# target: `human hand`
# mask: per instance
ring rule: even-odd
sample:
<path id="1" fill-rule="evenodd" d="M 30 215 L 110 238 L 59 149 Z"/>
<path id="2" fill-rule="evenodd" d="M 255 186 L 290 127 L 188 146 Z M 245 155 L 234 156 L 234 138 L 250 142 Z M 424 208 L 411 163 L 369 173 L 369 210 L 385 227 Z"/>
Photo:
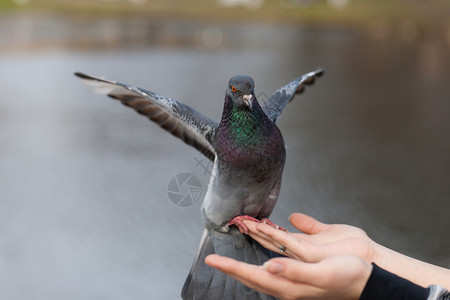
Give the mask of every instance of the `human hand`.
<path id="1" fill-rule="evenodd" d="M 288 258 L 274 258 L 265 263 L 263 266 L 252 265 L 229 258 L 214 254 L 206 257 L 205 262 L 209 265 L 216 268 L 248 286 L 264 293 L 269 294 L 282 299 L 359 299 L 372 270 L 372 266 L 362 259 L 354 256 L 338 256 L 326 258 L 316 263 L 307 263 Z"/>
<path id="2" fill-rule="evenodd" d="M 331 225 L 320 222 L 309 216 L 299 213 L 295 213 L 290 216 L 289 220 L 293 226 L 303 233 L 291 233 L 278 230 L 266 224 L 248 221 L 244 221 L 249 230 L 249 235 L 263 246 L 275 252 L 280 252 L 280 245 L 284 245 L 286 249 L 282 254 L 301 261 L 308 262 L 318 262 L 326 258 L 334 256 L 351 255 L 359 257 L 369 263 L 374 261 L 377 247 L 377 244 L 370 239 L 364 231 L 354 226 L 339 224 L 335 224 Z"/>
<path id="3" fill-rule="evenodd" d="M 358 257 L 369 263 L 373 262 L 382 268 L 388 271 L 424 287 L 434 283 L 450 288 L 450 270 L 412 258 L 383 246 L 372 241 L 363 230 L 353 226 L 338 224 L 331 225 L 322 223 L 309 216 L 299 213 L 293 213 L 288 220 L 303 233 L 291 233 L 278 230 L 267 224 L 245 221 L 250 236 L 259 242 L 262 246 L 279 253 L 281 244 L 287 248 L 282 254 L 303 262 L 315 263 L 334 256 L 350 255 Z"/>

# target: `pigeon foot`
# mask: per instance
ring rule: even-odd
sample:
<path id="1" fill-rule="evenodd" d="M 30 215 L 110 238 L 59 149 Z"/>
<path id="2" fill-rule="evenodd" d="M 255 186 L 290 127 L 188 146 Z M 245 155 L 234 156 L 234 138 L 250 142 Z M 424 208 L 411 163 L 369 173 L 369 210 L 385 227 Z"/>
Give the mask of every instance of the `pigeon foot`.
<path id="1" fill-rule="evenodd" d="M 247 215 L 242 215 L 234 218 L 230 221 L 228 223 L 229 226 L 234 225 L 238 227 L 240 232 L 244 234 L 248 234 L 248 228 L 244 223 L 243 221 L 246 220 L 253 221 L 258 223 L 262 222 L 261 221 L 257 219 Z"/>
<path id="2" fill-rule="evenodd" d="M 261 221 L 261 222 L 266 224 L 276 229 L 281 230 L 287 232 L 287 229 L 276 224 L 271 221 L 267 218 L 263 218 Z"/>

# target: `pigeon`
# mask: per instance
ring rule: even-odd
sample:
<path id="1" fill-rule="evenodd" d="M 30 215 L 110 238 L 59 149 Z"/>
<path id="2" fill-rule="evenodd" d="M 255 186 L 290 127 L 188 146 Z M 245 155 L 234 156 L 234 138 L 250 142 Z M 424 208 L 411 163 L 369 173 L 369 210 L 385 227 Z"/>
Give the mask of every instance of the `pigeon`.
<path id="1" fill-rule="evenodd" d="M 295 96 L 303 91 L 306 85 L 310 85 L 325 72 L 322 68 L 296 78 L 273 93 L 269 98 L 259 102 L 255 95 L 255 82 L 250 76 L 238 75 L 230 79 L 226 90 L 222 116 L 219 124 L 182 102 L 140 88 L 79 73 L 74 73 L 87 84 L 94 87 L 96 91 L 118 100 L 156 123 L 161 127 L 195 148 L 214 163 L 201 211 L 205 226 L 197 253 L 181 293 L 183 299 L 276 299 L 249 287 L 219 271 L 206 265 L 204 261 L 205 257 L 213 253 L 258 265 L 279 254 L 266 249 L 248 236 L 244 220 L 262 221 L 279 228 L 268 219 L 278 199 L 286 156 L 285 144 L 281 133 L 276 123 L 284 108 Z"/>

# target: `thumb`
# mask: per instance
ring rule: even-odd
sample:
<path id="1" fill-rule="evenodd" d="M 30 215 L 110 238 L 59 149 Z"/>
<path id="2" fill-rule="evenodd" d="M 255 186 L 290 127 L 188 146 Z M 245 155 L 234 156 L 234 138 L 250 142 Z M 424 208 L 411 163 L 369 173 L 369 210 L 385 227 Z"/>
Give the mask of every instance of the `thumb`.
<path id="1" fill-rule="evenodd" d="M 296 282 L 300 282 L 310 284 L 318 281 L 325 275 L 317 269 L 318 264 L 312 263 L 314 264 L 299 261 L 289 258 L 274 258 L 267 261 L 263 264 L 263 269 L 272 274 L 277 275 Z"/>
<path id="2" fill-rule="evenodd" d="M 307 234 L 315 234 L 320 232 L 328 228 L 330 226 L 329 225 L 316 220 L 314 218 L 304 214 L 300 213 L 294 213 L 290 215 L 289 220 L 292 225 L 299 230 Z"/>

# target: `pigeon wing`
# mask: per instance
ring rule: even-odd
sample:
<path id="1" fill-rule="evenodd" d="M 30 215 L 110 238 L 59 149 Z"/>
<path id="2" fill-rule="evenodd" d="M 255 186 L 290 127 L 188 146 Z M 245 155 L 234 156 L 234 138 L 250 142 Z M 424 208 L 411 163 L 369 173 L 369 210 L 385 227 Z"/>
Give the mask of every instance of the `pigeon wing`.
<path id="1" fill-rule="evenodd" d="M 214 160 L 215 154 L 213 138 L 218 124 L 194 109 L 176 100 L 139 88 L 107 80 L 94 77 L 80 73 L 75 73 L 75 75 L 81 78 L 87 85 L 95 87 L 95 91 L 121 101 L 123 104 L 132 108 L 137 112 L 147 117 L 156 123 L 161 127 L 195 148 L 211 160 Z"/>
<path id="2" fill-rule="evenodd" d="M 266 100 L 262 102 L 261 106 L 264 111 L 269 118 L 275 123 L 281 114 L 284 108 L 289 102 L 293 100 L 295 94 L 299 94 L 303 92 L 305 85 L 310 85 L 314 83 L 316 77 L 320 77 L 324 73 L 324 69 L 320 69 L 301 76 L 302 77 L 297 78 L 279 89 Z"/>

